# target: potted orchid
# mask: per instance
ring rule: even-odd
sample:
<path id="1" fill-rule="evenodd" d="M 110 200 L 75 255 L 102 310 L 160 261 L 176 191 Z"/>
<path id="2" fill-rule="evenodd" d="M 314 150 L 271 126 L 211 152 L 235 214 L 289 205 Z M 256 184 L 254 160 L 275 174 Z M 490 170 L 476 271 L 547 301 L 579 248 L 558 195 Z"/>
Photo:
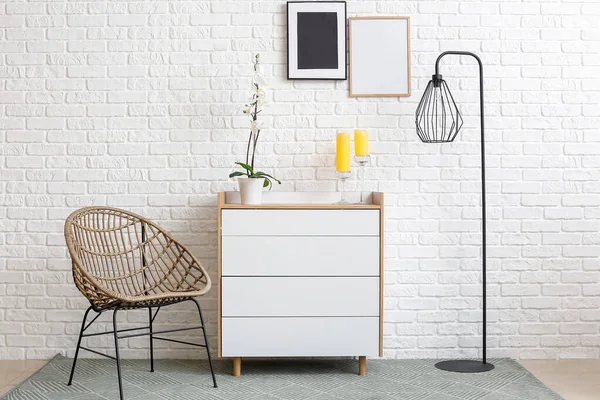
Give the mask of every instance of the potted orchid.
<path id="1" fill-rule="evenodd" d="M 245 106 L 243 113 L 250 117 L 251 129 L 248 140 L 245 162 L 235 162 L 243 171 L 234 171 L 228 176 L 231 178 L 238 178 L 242 204 L 261 204 L 262 191 L 265 186 L 271 189 L 273 182 L 282 183 L 272 176 L 264 172 L 255 170 L 255 161 L 256 149 L 261 129 L 258 121 L 258 117 L 262 110 L 265 100 L 265 90 L 268 84 L 260 72 L 259 66 L 260 62 L 260 55 L 256 54 L 254 58 L 253 94 L 249 101 Z"/>

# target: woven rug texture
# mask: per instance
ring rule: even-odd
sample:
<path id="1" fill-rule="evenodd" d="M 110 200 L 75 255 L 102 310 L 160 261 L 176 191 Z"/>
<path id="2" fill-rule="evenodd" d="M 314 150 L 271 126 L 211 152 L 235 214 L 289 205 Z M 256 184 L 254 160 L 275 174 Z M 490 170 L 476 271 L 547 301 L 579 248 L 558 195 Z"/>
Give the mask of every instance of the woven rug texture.
<path id="1" fill-rule="evenodd" d="M 243 360 L 241 377 L 231 377 L 232 365 L 230 361 L 215 361 L 218 388 L 213 388 L 207 361 L 203 360 L 155 360 L 155 372 L 149 372 L 149 360 L 122 360 L 125 400 L 340 400 L 565 400 L 549 389 L 518 363 L 509 359 L 494 359 L 495 369 L 487 373 L 464 374 L 441 371 L 433 367 L 437 360 L 368 360 L 366 377 L 357 376 L 357 360 L 277 360 L 259 361 Z M 5 400 L 114 400 L 119 399 L 115 361 L 102 359 L 78 359 L 73 385 L 67 386 L 72 360 L 58 355 L 25 382 L 4 396 Z"/>

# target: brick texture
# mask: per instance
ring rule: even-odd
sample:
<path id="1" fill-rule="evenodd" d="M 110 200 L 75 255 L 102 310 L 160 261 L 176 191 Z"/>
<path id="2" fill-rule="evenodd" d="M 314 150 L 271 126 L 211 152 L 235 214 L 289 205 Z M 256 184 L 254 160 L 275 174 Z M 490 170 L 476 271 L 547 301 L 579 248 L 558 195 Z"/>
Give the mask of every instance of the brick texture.
<path id="1" fill-rule="evenodd" d="M 348 82 L 286 81 L 286 22 L 284 1 L 142 1 L 78 2 L 61 0 L 4 2 L 0 10 L 0 359 L 46 358 L 58 353 L 72 355 L 86 302 L 73 285 L 62 233 L 63 220 L 74 208 L 91 205 L 110 205 L 134 210 L 160 223 L 189 246 L 216 278 L 216 192 L 235 188 L 227 176 L 234 162 L 242 157 L 248 128 L 240 110 L 250 93 L 252 55 L 260 51 L 271 83 L 258 164 L 285 181 L 277 190 L 325 191 L 337 189 L 333 170 L 335 129 L 360 127 L 369 130 L 374 163 L 367 171 L 367 188 L 386 192 L 385 357 L 474 357 L 480 355 L 480 185 L 476 65 L 469 59 L 446 58 L 441 68 L 465 116 L 466 125 L 455 144 L 429 145 L 420 143 L 414 130 L 414 109 L 432 72 L 436 56 L 443 50 L 469 50 L 480 54 L 485 64 L 488 185 L 489 356 L 524 358 L 599 358 L 600 342 L 600 195 L 600 107 L 600 9 L 595 1 L 428 1 L 348 1 L 348 15 L 409 15 L 411 19 L 413 97 L 349 99 Z M 170 327 L 194 323 L 192 308 L 182 306 L 163 313 L 157 321 Z M 198 357 L 204 354 L 174 345 L 157 343 L 157 357 Z M 206 310 L 212 347 L 216 345 L 216 293 L 201 300 Z M 124 342 L 124 357 L 147 357 L 147 338 Z M 146 312 L 122 314 L 123 328 L 146 322 Z M 112 338 L 94 337 L 89 345 L 111 349 Z M 108 329 L 108 316 L 102 316 L 102 328 Z"/>

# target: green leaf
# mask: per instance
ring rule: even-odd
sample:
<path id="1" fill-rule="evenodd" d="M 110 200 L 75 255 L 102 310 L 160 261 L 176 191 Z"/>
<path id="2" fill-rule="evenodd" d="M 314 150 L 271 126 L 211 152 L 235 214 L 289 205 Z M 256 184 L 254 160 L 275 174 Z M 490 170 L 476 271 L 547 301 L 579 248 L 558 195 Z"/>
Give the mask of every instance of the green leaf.
<path id="1" fill-rule="evenodd" d="M 260 171 L 257 172 L 252 175 L 254 175 L 260 177 L 265 177 L 266 179 L 270 179 L 269 178 L 274 180 L 280 184 L 281 184 L 281 181 L 273 177 L 273 176 Z"/>
<path id="2" fill-rule="evenodd" d="M 250 165 L 240 162 L 235 162 L 235 164 L 236 164 L 247 170 L 251 174 L 253 174 L 254 173 L 252 167 Z"/>
<path id="3" fill-rule="evenodd" d="M 231 178 L 241 176 L 246 176 L 246 173 L 245 173 L 238 171 L 234 171 L 236 172 L 232 172 L 229 176 L 229 178 Z"/>
<path id="4" fill-rule="evenodd" d="M 264 178 L 267 179 L 265 180 L 269 182 L 269 190 L 271 190 L 273 186 L 273 182 L 268 178 Z"/>
<path id="5" fill-rule="evenodd" d="M 251 175 L 249 175 L 248 178 L 253 179 L 264 179 L 263 187 L 266 187 L 270 185 L 272 183 L 268 181 L 270 180 L 269 179 L 261 175 L 253 174 Z"/>

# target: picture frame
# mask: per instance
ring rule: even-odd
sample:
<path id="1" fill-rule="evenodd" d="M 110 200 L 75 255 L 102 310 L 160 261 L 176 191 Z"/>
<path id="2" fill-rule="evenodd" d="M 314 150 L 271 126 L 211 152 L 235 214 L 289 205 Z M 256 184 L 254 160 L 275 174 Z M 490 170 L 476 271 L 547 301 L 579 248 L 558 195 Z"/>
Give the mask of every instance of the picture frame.
<path id="1" fill-rule="evenodd" d="M 368 17 L 350 17 L 349 22 L 349 33 L 350 37 L 349 54 L 350 74 L 349 87 L 350 97 L 407 97 L 411 95 L 410 31 L 410 16 L 370 16 Z"/>
<path id="2" fill-rule="evenodd" d="M 287 1 L 287 76 L 288 80 L 348 80 L 347 65 L 347 14 L 346 1 Z"/>

